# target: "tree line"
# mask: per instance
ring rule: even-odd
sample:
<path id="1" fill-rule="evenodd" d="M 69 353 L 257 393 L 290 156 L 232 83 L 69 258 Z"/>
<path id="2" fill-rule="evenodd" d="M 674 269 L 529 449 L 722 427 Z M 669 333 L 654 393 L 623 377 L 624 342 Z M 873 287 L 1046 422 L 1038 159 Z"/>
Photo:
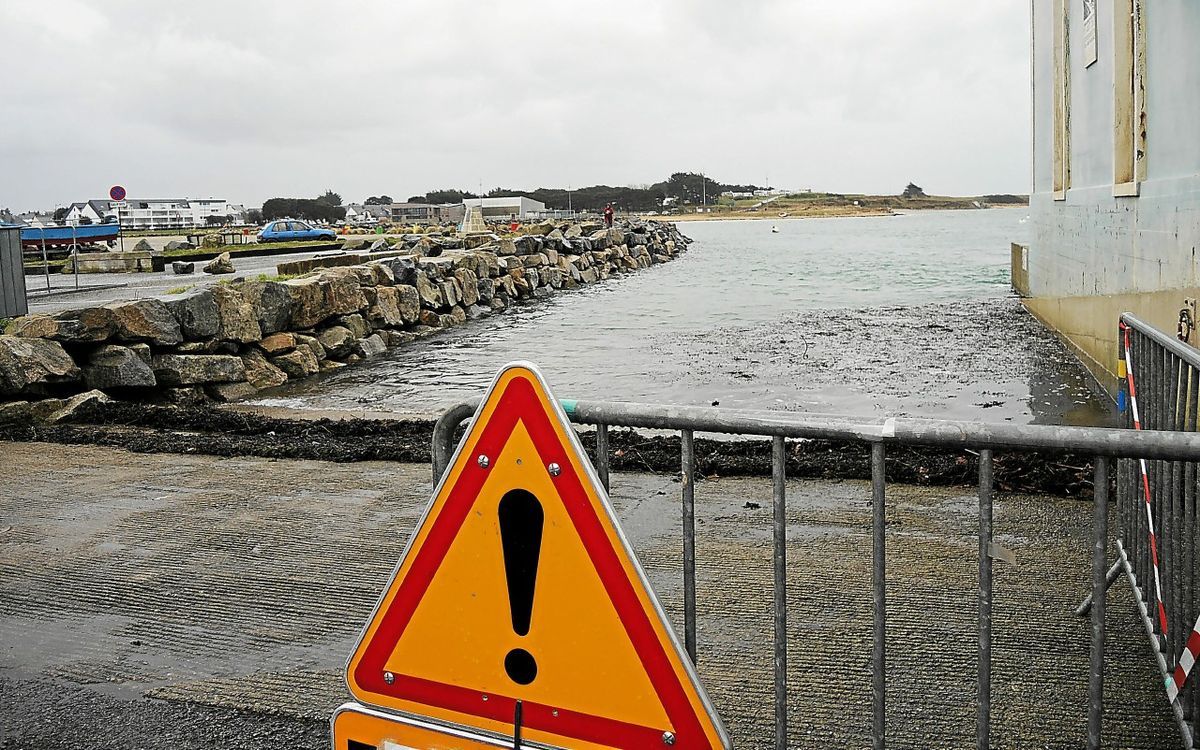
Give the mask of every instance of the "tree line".
<path id="1" fill-rule="evenodd" d="M 328 189 L 324 194 L 316 198 L 272 198 L 265 201 L 261 209 L 262 219 L 266 221 L 283 218 L 292 218 L 331 223 L 345 219 L 346 211 L 339 194 Z"/>
<path id="2" fill-rule="evenodd" d="M 486 197 L 508 197 L 523 196 L 542 202 L 550 209 L 567 209 L 600 211 L 609 203 L 623 210 L 636 211 L 655 210 L 662 207 L 666 199 L 673 198 L 682 204 L 714 204 L 722 191 L 748 192 L 763 189 L 757 186 L 720 183 L 704 175 L 690 172 L 676 172 L 666 180 L 646 186 L 618 186 L 598 185 L 569 190 L 560 188 L 539 188 L 531 190 L 497 187 L 486 193 Z M 479 197 L 475 192 L 453 189 L 440 189 L 409 197 L 409 202 L 428 203 L 456 203 Z"/>

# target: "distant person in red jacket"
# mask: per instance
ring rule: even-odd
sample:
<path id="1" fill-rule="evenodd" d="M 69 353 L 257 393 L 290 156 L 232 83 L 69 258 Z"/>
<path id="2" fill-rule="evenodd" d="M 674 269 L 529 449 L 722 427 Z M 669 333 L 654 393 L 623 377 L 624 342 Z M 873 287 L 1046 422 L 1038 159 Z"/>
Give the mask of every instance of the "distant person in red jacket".
<path id="1" fill-rule="evenodd" d="M 612 204 L 610 203 L 606 205 L 603 214 L 606 227 L 610 229 L 613 225 L 614 211 Z"/>

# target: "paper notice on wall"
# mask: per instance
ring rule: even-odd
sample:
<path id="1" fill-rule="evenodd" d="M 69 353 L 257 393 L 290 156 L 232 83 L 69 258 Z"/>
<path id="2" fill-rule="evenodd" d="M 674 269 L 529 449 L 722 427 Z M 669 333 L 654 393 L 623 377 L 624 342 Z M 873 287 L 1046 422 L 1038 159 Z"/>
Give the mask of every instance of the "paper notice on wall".
<path id="1" fill-rule="evenodd" d="M 1097 23 L 1096 0 L 1082 0 L 1083 8 L 1083 64 L 1085 68 L 1097 62 Z"/>

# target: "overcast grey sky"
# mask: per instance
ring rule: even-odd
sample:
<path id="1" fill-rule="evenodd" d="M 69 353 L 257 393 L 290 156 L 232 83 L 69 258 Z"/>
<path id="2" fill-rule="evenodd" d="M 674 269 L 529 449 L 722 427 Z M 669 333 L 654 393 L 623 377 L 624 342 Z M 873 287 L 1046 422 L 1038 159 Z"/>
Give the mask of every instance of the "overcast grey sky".
<path id="1" fill-rule="evenodd" d="M 110 184 L 124 184 L 132 197 L 221 197 L 254 205 L 271 196 L 313 196 L 330 187 L 350 201 L 385 192 L 398 200 L 434 187 L 553 187 L 652 183 L 680 170 L 703 171 L 720 181 L 839 191 L 896 193 L 911 179 L 933 194 L 1027 192 L 1029 180 L 1028 0 L 961 3 L 947 0 L 639 0 L 592 3 L 557 0 L 374 2 L 227 0 L 3 0 L 0 4 L 0 61 L 5 72 L 0 121 L 0 204 L 21 211 L 106 195 Z"/>

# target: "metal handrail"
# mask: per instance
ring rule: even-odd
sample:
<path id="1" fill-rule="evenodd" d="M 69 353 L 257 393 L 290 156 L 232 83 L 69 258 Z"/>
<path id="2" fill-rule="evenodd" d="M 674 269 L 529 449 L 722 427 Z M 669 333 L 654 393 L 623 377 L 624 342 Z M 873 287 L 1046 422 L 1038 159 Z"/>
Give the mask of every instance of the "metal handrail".
<path id="1" fill-rule="evenodd" d="M 1095 516 L 1092 541 L 1091 648 L 1089 679 L 1088 748 L 1099 748 L 1103 698 L 1105 625 L 1104 593 L 1115 576 L 1107 565 L 1110 459 L 1139 458 L 1193 464 L 1200 460 L 1200 433 L 1038 425 L 1018 425 L 905 418 L 868 418 L 853 416 L 735 410 L 701 407 L 561 400 L 560 405 L 572 423 L 596 425 L 595 471 L 606 489 L 609 485 L 609 426 L 678 430 L 681 437 L 684 605 L 685 648 L 694 662 L 697 657 L 695 589 L 694 432 L 766 436 L 772 438 L 774 674 L 775 749 L 786 749 L 788 721 L 786 663 L 787 659 L 785 438 L 817 438 L 870 443 L 871 448 L 873 633 L 872 670 L 872 747 L 883 750 L 886 740 L 886 553 L 886 453 L 888 444 L 916 444 L 979 450 L 979 583 L 977 709 L 977 748 L 985 750 L 990 746 L 992 571 L 993 451 L 1068 451 L 1093 455 Z M 479 399 L 456 403 L 435 423 L 432 448 L 434 479 L 439 480 L 454 456 L 456 430 L 478 411 Z M 1191 749 L 1194 733 L 1180 703 L 1172 705 L 1186 748 Z M 1131 570 L 1129 576 L 1140 603 L 1142 595 Z M 1127 510 L 1119 505 L 1118 510 L 1124 527 Z M 1118 546 L 1122 562 L 1125 558 L 1125 547 Z"/>
<path id="2" fill-rule="evenodd" d="M 1200 460 L 1200 434 L 1170 435 L 1152 431 L 1132 432 L 1126 429 L 1045 425 L 1028 425 L 908 418 L 892 418 L 724 409 L 713 407 L 659 405 L 630 402 L 596 402 L 561 399 L 560 404 L 572 423 L 772 437 L 884 442 L 960 448 L 1024 451 L 1049 450 L 1115 457 L 1189 461 Z M 433 466 L 435 479 L 443 474 L 453 453 L 452 433 L 478 409 L 479 399 L 469 399 L 450 407 L 434 425 Z"/>
<path id="3" fill-rule="evenodd" d="M 1200 350 L 1193 347 L 1141 320 L 1131 313 L 1125 312 L 1120 317 L 1121 321 L 1133 328 L 1170 354 L 1184 361 L 1192 367 L 1200 368 Z"/>

